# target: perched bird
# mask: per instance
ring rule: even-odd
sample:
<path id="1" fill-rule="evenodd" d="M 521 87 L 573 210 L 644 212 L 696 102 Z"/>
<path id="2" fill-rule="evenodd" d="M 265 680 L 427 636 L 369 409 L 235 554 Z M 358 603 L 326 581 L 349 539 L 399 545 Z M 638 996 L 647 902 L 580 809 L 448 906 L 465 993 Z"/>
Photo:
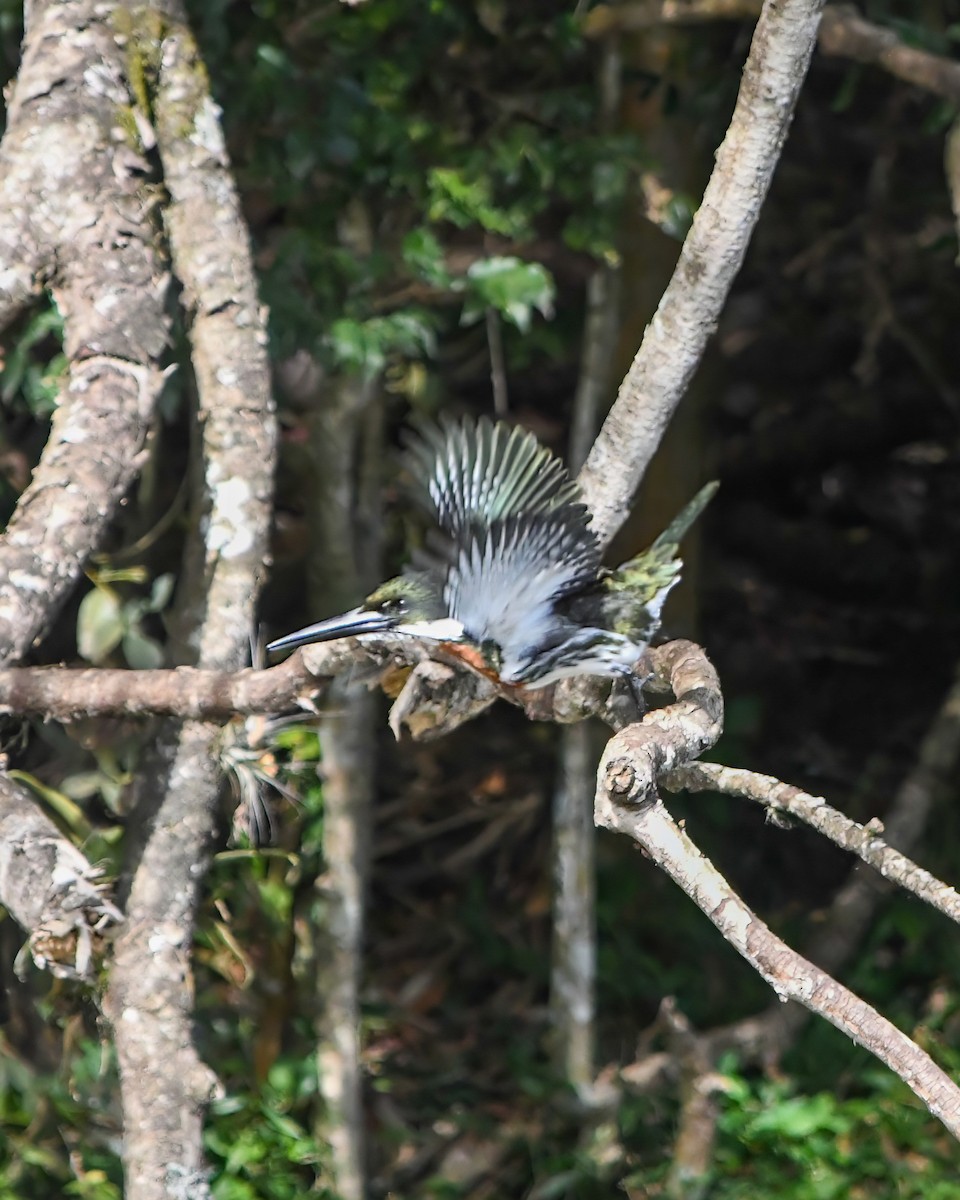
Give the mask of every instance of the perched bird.
<path id="1" fill-rule="evenodd" d="M 631 671 L 659 627 L 663 601 L 680 578 L 679 542 L 716 491 L 717 483 L 706 484 L 648 549 L 611 572 L 602 568 L 599 542 L 589 526 L 591 516 L 564 465 L 528 432 L 483 418 L 424 429 L 408 448 L 406 460 L 416 496 L 445 537 L 442 555 L 423 570 L 410 570 L 383 584 L 359 607 L 270 642 L 270 652 L 350 636 L 390 634 L 439 644 L 477 670 L 507 687 L 541 688 L 565 677 L 580 675 L 626 677 L 639 701 L 639 682 Z"/>

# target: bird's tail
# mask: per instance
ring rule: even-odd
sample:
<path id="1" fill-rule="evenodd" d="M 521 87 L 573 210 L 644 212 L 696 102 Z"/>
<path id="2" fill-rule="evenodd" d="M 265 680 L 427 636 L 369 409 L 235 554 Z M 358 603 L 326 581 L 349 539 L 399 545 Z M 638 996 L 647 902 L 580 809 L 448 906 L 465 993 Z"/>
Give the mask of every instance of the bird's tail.
<path id="1" fill-rule="evenodd" d="M 631 604 L 656 605 L 659 621 L 659 608 L 671 588 L 678 582 L 682 565 L 678 552 L 680 542 L 720 486 L 716 480 L 704 485 L 700 490 L 647 549 L 608 574 L 609 589 L 613 594 L 629 595 Z"/>
<path id="2" fill-rule="evenodd" d="M 704 485 L 655 540 L 650 547 L 650 551 L 659 552 L 676 549 L 692 525 L 699 517 L 718 489 L 720 481 L 714 480 Z"/>

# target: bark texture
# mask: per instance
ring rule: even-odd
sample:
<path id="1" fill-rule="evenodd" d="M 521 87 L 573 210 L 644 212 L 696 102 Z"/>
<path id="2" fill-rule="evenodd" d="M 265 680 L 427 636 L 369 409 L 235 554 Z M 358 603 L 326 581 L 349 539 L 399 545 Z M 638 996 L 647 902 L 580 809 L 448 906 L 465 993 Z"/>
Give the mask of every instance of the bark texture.
<path id="1" fill-rule="evenodd" d="M 125 79 L 125 57 L 109 25 L 109 11 L 89 0 L 28 3 L 21 67 L 8 99 L 7 124 L 0 147 L 0 326 L 5 326 L 48 289 L 55 298 L 64 321 L 64 347 L 69 366 L 45 450 L 0 540 L 0 665 L 15 662 L 46 631 L 75 584 L 90 553 L 98 547 L 137 469 L 163 376 L 157 364 L 168 343 L 168 324 L 163 307 L 170 280 L 156 247 L 148 166 L 128 135 L 132 98 Z M 94 871 L 35 807 L 29 793 L 3 777 L 7 869 L 0 873 L 0 899 L 31 933 L 30 945 L 36 960 L 66 970 L 70 947 L 40 949 L 50 928 L 77 942 L 73 968 L 85 973 L 89 950 L 102 923 L 102 902 L 90 903 Z M 36 909 L 40 896 L 69 913 L 66 928 L 45 903 Z"/>
<path id="2" fill-rule="evenodd" d="M 59 977 L 89 979 L 95 951 L 105 931 L 122 920 L 121 912 L 111 903 L 98 871 L 10 779 L 0 773 L 0 896 L 7 911 L 28 934 L 28 948 L 35 964 Z"/>
<path id="3" fill-rule="evenodd" d="M 265 348 L 265 321 L 257 303 L 249 244 L 206 74 L 178 3 L 132 11 L 129 37 L 139 61 L 154 66 L 157 146 L 170 202 L 165 212 L 173 268 L 181 282 L 198 395 L 201 452 L 194 478 L 195 535 L 190 544 L 179 593 L 180 631 L 184 651 L 203 669 L 234 672 L 248 661 L 257 591 L 267 553 L 276 433 Z M 216 764 L 217 727 L 199 721 L 168 727 L 160 737 L 154 758 L 139 774 L 138 838 L 131 838 L 126 924 L 116 944 L 105 1007 L 113 1026 L 120 1070 L 125 1129 L 125 1167 L 128 1200 L 208 1194 L 201 1138 L 204 1109 L 217 1084 L 193 1047 L 190 953 L 198 899 L 215 827 L 220 780 Z"/>
<path id="4" fill-rule="evenodd" d="M 0 542 L 0 662 L 16 661 L 49 625 L 105 531 L 140 464 L 141 451 L 162 379 L 157 363 L 169 336 L 163 305 L 170 280 L 156 249 L 147 164 L 125 133 L 133 101 L 125 79 L 125 57 L 110 28 L 109 12 L 92 0 L 36 1 L 28 7 L 22 64 L 10 99 L 7 128 L 0 146 L 0 324 L 6 324 L 45 286 L 53 293 L 64 321 L 68 374 L 43 455 Z"/>
<path id="5" fill-rule="evenodd" d="M 756 27 L 734 114 L 716 157 L 716 164 L 671 280 L 580 475 L 585 502 L 593 515 L 593 525 L 602 542 L 608 542 L 625 518 L 638 485 L 701 358 L 744 257 L 783 146 L 816 39 L 823 0 L 767 0 Z"/>

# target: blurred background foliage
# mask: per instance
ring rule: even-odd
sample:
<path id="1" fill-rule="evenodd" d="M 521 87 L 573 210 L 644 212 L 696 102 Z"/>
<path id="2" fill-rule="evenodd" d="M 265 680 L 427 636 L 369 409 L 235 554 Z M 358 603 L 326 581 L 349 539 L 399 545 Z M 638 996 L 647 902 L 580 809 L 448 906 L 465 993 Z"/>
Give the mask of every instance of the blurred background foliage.
<path id="1" fill-rule="evenodd" d="M 667 278 L 733 105 L 751 28 L 731 21 L 624 36 L 621 93 L 614 118 L 600 110 L 597 43 L 584 39 L 579 8 L 491 1 L 196 0 L 191 6 L 250 226 L 278 371 L 307 354 L 322 380 L 311 401 L 279 389 L 284 442 L 278 479 L 275 566 L 263 617 L 278 632 L 319 616 L 307 602 L 310 408 L 346 373 L 375 379 L 389 445 L 417 414 L 491 411 L 491 320 L 501 343 L 510 414 L 561 452 L 566 445 L 583 336 L 585 284 L 600 263 L 620 267 L 624 316 L 612 383 L 622 375 Z M 666 623 L 672 633 L 696 632 L 721 672 L 729 715 L 718 757 L 804 785 L 862 821 L 884 811 L 944 693 L 960 655 L 960 383 L 956 372 L 957 239 L 941 162 L 950 106 L 872 69 L 817 56 L 753 246 L 718 331 L 620 547 L 628 554 L 708 476 L 723 481 L 690 559 L 691 586 Z M 626 1096 L 614 1120 L 616 1154 L 601 1154 L 549 1064 L 546 995 L 549 947 L 549 802 L 556 771 L 556 732 L 501 706 L 437 745 L 394 744 L 383 723 L 364 990 L 364 1042 L 374 1194 L 438 1198 L 662 1196 L 677 1113 L 673 1095 Z M 242 815 L 213 867 L 197 947 L 198 1040 L 227 1089 L 210 1113 L 208 1137 L 217 1200 L 285 1200 L 328 1178 L 316 1116 L 312 927 L 323 921 L 322 800 L 315 731 L 263 722 L 225 731 L 223 759 Z M 957 1194 L 957 1149 L 900 1085 L 833 1029 L 812 1022 L 770 1078 L 726 1060 L 712 1198 L 936 1200 Z M 110 1199 L 120 1195 L 115 1067 L 84 995 L 23 966 L 17 928 L 1 923 L 4 1006 L 0 1051 L 0 1196 Z M 629 1063 L 664 994 L 704 1030 L 763 1008 L 770 995 L 701 914 L 627 845 L 599 839 L 599 1062 Z M 43 649 L 43 659 L 143 666 L 165 653 L 164 610 L 179 566 L 186 518 L 181 493 L 190 440 L 190 379 L 182 344 L 147 468 L 114 537 Z M 700 796 L 670 804 L 755 909 L 801 947 L 850 869 L 847 859 L 805 830 L 774 828 L 738 801 Z M 911 899 L 887 900 L 844 978 L 955 1070 L 960 1069 L 960 956 L 955 929 Z M 66 830 L 116 864 L 127 787 L 147 730 L 115 720 L 68 728 L 3 726 L 5 752 Z M 6 337 L 0 379 L 0 516 L 8 517 L 44 442 L 62 363 L 57 312 L 48 304 Z M 951 57 L 960 38 L 959 3 L 872 0 L 860 9 L 911 43 Z M 955 880 L 960 827 L 955 794 L 940 797 L 918 858 L 938 875 Z M 391 567 L 403 556 L 405 525 L 390 454 L 378 466 L 386 502 L 386 556 Z M 16 73 L 20 6 L 1 0 L 0 53 L 5 79 Z M 274 834 L 266 850 L 250 846 L 251 823 Z"/>

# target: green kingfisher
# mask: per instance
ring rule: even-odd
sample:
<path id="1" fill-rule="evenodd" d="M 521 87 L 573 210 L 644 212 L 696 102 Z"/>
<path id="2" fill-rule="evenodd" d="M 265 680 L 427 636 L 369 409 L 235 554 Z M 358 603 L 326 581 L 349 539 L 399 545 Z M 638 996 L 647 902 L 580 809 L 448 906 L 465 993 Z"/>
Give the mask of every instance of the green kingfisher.
<path id="1" fill-rule="evenodd" d="M 424 428 L 407 448 L 406 463 L 417 499 L 443 535 L 441 552 L 423 569 L 409 570 L 378 587 L 359 607 L 272 641 L 266 649 L 276 651 L 349 636 L 391 635 L 435 644 L 507 688 L 537 688 L 577 675 L 625 677 L 636 696 L 640 688 L 633 669 L 659 627 L 663 602 L 680 577 L 679 542 L 717 489 L 716 482 L 705 485 L 648 549 L 611 572 L 601 566 L 601 547 L 590 526 L 591 516 L 565 466 L 529 432 L 484 418 Z"/>

